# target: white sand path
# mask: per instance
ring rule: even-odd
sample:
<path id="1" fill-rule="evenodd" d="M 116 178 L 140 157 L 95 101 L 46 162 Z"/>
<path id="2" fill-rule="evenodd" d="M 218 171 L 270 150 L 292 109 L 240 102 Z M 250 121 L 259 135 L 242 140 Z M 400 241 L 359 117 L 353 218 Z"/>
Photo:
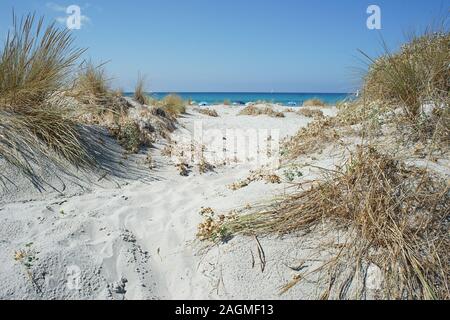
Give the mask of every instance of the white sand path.
<path id="1" fill-rule="evenodd" d="M 219 167 L 214 171 L 201 175 L 194 169 L 189 177 L 181 177 L 174 166 L 167 158 L 160 155 L 160 149 L 152 152 L 158 167 L 149 174 L 155 177 L 154 181 L 129 181 L 120 187 L 95 188 L 91 191 L 67 196 L 49 195 L 42 198 L 28 201 L 14 201 L 0 204 L 0 299 L 64 299 L 196 299 L 219 298 L 277 298 L 277 288 L 292 276 L 292 271 L 285 267 L 286 259 L 294 261 L 305 251 L 292 249 L 295 245 L 298 249 L 298 239 L 277 240 L 269 239 L 261 240 L 268 256 L 267 270 L 263 273 L 251 263 L 253 240 L 238 238 L 220 248 L 214 248 L 205 255 L 198 254 L 199 245 L 195 240 L 198 225 L 203 218 L 198 214 L 201 207 L 210 207 L 220 213 L 279 194 L 286 188 L 286 184 L 274 185 L 256 182 L 242 190 L 231 191 L 227 186 L 248 175 L 250 167 L 244 164 Z M 256 128 L 279 129 L 282 136 L 294 134 L 301 126 L 305 126 L 310 120 L 293 113 L 286 113 L 286 118 L 237 116 L 238 107 L 215 106 L 221 117 L 214 118 L 192 113 L 180 120 L 184 131 L 192 132 L 193 122 L 202 119 L 204 129 Z M 14 252 L 20 249 L 28 250 L 27 254 L 34 259 L 29 269 L 14 259 Z M 314 288 L 306 286 L 288 294 L 285 298 L 307 298 Z M 66 285 L 75 271 L 77 277 L 78 267 L 81 274 L 79 285 L 75 291 Z M 326 109 L 331 115 L 335 109 Z"/>

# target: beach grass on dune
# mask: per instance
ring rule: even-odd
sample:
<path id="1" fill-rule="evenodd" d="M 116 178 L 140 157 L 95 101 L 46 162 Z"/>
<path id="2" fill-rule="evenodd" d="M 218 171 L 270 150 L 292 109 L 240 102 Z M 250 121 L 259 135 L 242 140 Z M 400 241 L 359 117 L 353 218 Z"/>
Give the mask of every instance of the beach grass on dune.
<path id="1" fill-rule="evenodd" d="M 51 151 L 55 152 L 78 167 L 85 167 L 90 165 L 94 162 L 82 141 L 81 135 L 79 131 L 79 127 L 76 122 L 62 114 L 60 110 L 53 107 L 49 107 L 44 109 L 35 109 L 19 114 L 2 111 L 0 115 L 3 125 L 2 130 L 5 135 L 3 137 L 21 136 L 21 139 L 27 143 L 21 146 L 15 145 L 11 142 L 17 139 L 5 139 L 0 142 L 3 146 L 3 150 L 11 149 L 10 155 L 15 154 L 19 150 L 23 150 L 26 145 L 31 157 L 34 152 L 43 154 L 50 158 L 54 157 Z"/>
<path id="2" fill-rule="evenodd" d="M 160 100 L 158 104 L 164 111 L 173 116 L 178 116 L 178 115 L 186 113 L 186 103 L 179 95 L 173 94 L 169 94 L 161 100 Z"/>
<path id="3" fill-rule="evenodd" d="M 194 111 L 198 112 L 198 113 L 212 117 L 219 117 L 219 115 L 216 110 L 208 108 L 194 108 Z"/>
<path id="4" fill-rule="evenodd" d="M 37 20 L 34 15 L 29 15 L 19 20 L 15 15 L 13 19 L 13 26 L 7 37 L 1 52 L 0 63 L 0 101 L 3 106 L 7 106 L 19 112 L 23 108 L 29 108 L 38 107 L 54 93 L 64 88 L 67 84 L 68 76 L 83 51 L 73 47 L 73 38 L 69 30 L 60 30 L 53 24 L 44 29 L 44 19 Z"/>
<path id="5" fill-rule="evenodd" d="M 302 155 L 314 152 L 321 150 L 327 146 L 327 144 L 336 142 L 340 139 L 342 135 L 336 124 L 336 120 L 332 118 L 321 118 L 314 121 L 307 125 L 307 127 L 301 129 L 294 135 L 283 141 L 282 148 L 282 155 L 284 158 L 292 160 Z"/>
<path id="6" fill-rule="evenodd" d="M 68 110 L 80 123 L 90 124 L 109 125 L 112 120 L 120 118 L 127 114 L 128 106 L 123 97 L 122 90 L 111 88 L 111 79 L 108 74 L 105 67 L 106 63 L 97 65 L 90 61 L 83 61 L 75 74 L 72 86 L 63 92 L 63 98 L 71 97 L 76 99 Z M 62 101 L 65 102 L 64 98 Z"/>
<path id="7" fill-rule="evenodd" d="M 91 153 L 87 148 L 81 134 L 79 125 L 69 117 L 67 117 L 58 110 L 53 107 L 46 108 L 37 108 L 21 113 L 16 113 L 9 111 L 0 109 L 0 158 L 20 170 L 24 175 L 28 179 L 39 189 L 43 187 L 40 171 L 35 169 L 47 166 L 49 162 L 58 165 L 64 166 L 60 159 L 65 159 L 78 168 L 89 168 L 95 166 L 96 162 Z M 4 183 L 9 179 L 0 172 L 0 180 Z"/>
<path id="8" fill-rule="evenodd" d="M 69 31 L 59 29 L 53 24 L 45 28 L 43 19 L 37 20 L 35 16 L 30 14 L 20 20 L 14 15 L 12 30 L 8 35 L 0 54 L 0 119 L 1 125 L 0 157 L 20 168 L 29 175 L 31 171 L 29 165 L 37 155 L 44 155 L 54 161 L 58 161 L 57 155 L 79 166 L 92 165 L 92 159 L 80 139 L 79 128 L 77 124 L 67 116 L 64 102 L 57 98 L 57 94 L 67 87 L 73 68 L 83 51 L 73 46 L 73 37 Z M 4 137 L 17 137 L 10 140 Z"/>
<path id="9" fill-rule="evenodd" d="M 76 77 L 74 87 L 71 91 L 72 94 L 85 104 L 96 105 L 101 105 L 106 103 L 111 92 L 110 83 L 110 79 L 108 78 L 103 64 L 96 66 L 92 61 L 85 61 L 80 67 Z"/>
<path id="10" fill-rule="evenodd" d="M 255 116 L 266 115 L 272 117 L 280 118 L 284 118 L 285 116 L 283 112 L 275 111 L 272 107 L 268 106 L 263 107 L 259 107 L 252 105 L 246 107 L 239 112 L 239 115 L 246 115 Z"/>
<path id="11" fill-rule="evenodd" d="M 313 99 L 306 100 L 303 104 L 303 106 L 308 107 L 322 107 L 326 106 L 326 103 L 321 100 L 317 98 L 313 98 Z"/>
<path id="12" fill-rule="evenodd" d="M 384 55 L 377 59 L 372 59 L 366 55 L 370 62 L 370 66 L 365 80 L 364 91 L 368 99 L 381 101 L 394 107 L 401 106 L 407 116 L 416 117 L 420 112 L 421 107 L 435 98 L 448 95 L 450 88 L 449 78 L 450 74 L 448 63 L 450 59 L 450 33 L 440 32 L 428 32 L 420 36 L 416 36 L 401 48 L 400 52 L 390 53 L 387 48 Z"/>
<path id="13" fill-rule="evenodd" d="M 149 103 L 149 99 L 146 93 L 145 88 L 145 78 L 141 75 L 139 75 L 138 78 L 135 88 L 134 95 L 134 99 L 138 102 L 143 105 Z"/>
<path id="14" fill-rule="evenodd" d="M 323 112 L 320 110 L 305 108 L 300 108 L 302 109 L 298 110 L 298 114 L 299 114 L 306 117 L 318 119 L 323 118 L 324 116 Z"/>
<path id="15" fill-rule="evenodd" d="M 124 148 L 126 152 L 131 153 L 138 153 L 141 147 L 147 143 L 146 139 L 144 138 L 143 133 L 140 128 L 135 121 L 125 116 L 120 119 L 117 125 L 112 128 L 109 128 L 110 133 L 116 138 L 118 143 Z"/>
<path id="16" fill-rule="evenodd" d="M 449 118 L 450 92 L 450 49 L 450 34 L 446 28 L 441 27 L 436 30 L 429 29 L 421 35 L 414 36 L 397 52 L 391 53 L 386 47 L 384 55 L 377 59 L 370 58 L 367 54 L 362 53 L 368 60 L 370 65 L 363 85 L 365 100 L 374 101 L 381 105 L 392 110 L 398 108 L 402 111 L 397 118 L 397 122 L 403 126 L 409 126 L 421 139 L 437 138 L 448 141 L 448 137 L 450 130 Z M 434 113 L 428 115 L 425 108 L 431 108 Z"/>
<path id="17" fill-rule="evenodd" d="M 406 166 L 397 160 L 381 154 L 373 147 L 359 149 L 348 161 L 342 171 L 327 172 L 327 177 L 314 183 L 304 190 L 292 193 L 270 206 L 257 206 L 253 212 L 229 219 L 210 222 L 210 239 L 224 239 L 236 234 L 251 235 L 283 235 L 293 232 L 310 230 L 319 225 L 329 224 L 345 230 L 351 237 L 333 259 L 331 264 L 325 263 L 326 269 L 331 279 L 339 279 L 329 285 L 335 286 L 340 298 L 346 298 L 345 280 L 339 278 L 339 271 L 352 270 L 351 279 L 362 275 L 360 270 L 354 267 L 372 261 L 381 269 L 383 277 L 382 297 L 394 299 L 442 299 L 450 297 L 448 285 L 448 265 L 442 262 L 449 260 L 448 213 L 450 209 L 448 187 L 444 181 L 431 176 L 420 169 Z"/>

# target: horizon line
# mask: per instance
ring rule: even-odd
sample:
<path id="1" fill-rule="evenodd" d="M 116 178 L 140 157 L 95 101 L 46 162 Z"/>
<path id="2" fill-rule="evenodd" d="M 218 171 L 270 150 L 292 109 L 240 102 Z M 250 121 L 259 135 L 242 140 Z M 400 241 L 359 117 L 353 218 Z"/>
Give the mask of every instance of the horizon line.
<path id="1" fill-rule="evenodd" d="M 182 94 L 189 93 L 216 93 L 223 94 L 227 93 L 236 94 L 234 93 L 243 94 L 262 94 L 260 93 L 269 94 L 353 94 L 353 92 L 299 92 L 279 92 L 259 91 L 145 91 L 145 93 L 177 93 Z M 135 91 L 133 90 L 131 91 L 124 91 L 124 93 L 132 93 Z"/>

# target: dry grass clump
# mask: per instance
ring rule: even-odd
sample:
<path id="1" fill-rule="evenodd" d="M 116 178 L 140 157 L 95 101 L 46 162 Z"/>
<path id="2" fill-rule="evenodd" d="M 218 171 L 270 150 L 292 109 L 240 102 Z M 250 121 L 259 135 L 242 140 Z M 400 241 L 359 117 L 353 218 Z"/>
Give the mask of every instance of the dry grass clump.
<path id="1" fill-rule="evenodd" d="M 194 111 L 198 112 L 198 113 L 206 115 L 212 117 L 217 117 L 219 116 L 216 110 L 208 108 L 195 108 Z"/>
<path id="2" fill-rule="evenodd" d="M 127 153 L 138 153 L 141 147 L 150 143 L 150 138 L 128 114 L 128 104 L 119 93 L 112 91 L 103 65 L 96 66 L 91 62 L 85 62 L 81 67 L 76 79 L 74 89 L 67 95 L 71 95 L 83 104 L 79 108 L 79 121 L 91 124 L 101 125 L 106 127 L 111 135 L 116 138 L 118 143 L 124 148 Z"/>
<path id="3" fill-rule="evenodd" d="M 0 99 L 1 105 L 10 107 L 17 111 L 23 108 L 37 107 L 56 92 L 61 90 L 67 83 L 67 76 L 84 50 L 73 48 L 73 39 L 69 30 L 58 30 L 53 23 L 44 29 L 42 18 L 37 21 L 34 15 L 28 15 L 20 20 L 14 15 L 12 31 L 8 32 L 7 38 L 1 51 L 0 70 Z"/>
<path id="4" fill-rule="evenodd" d="M 449 187 L 446 182 L 428 174 L 425 170 L 406 166 L 401 162 L 391 157 L 379 153 L 372 147 L 359 148 L 350 159 L 341 172 L 333 171 L 324 180 L 311 184 L 309 189 L 296 192 L 262 211 L 256 211 L 227 222 L 214 221 L 223 235 L 238 234 L 251 235 L 286 234 L 301 230 L 308 230 L 324 223 L 332 222 L 346 230 L 350 238 L 341 247 L 336 257 L 325 264 L 330 288 L 336 287 L 340 298 L 345 298 L 353 279 L 364 279 L 364 267 L 369 263 L 375 264 L 382 272 L 382 285 L 378 293 L 382 298 L 397 299 L 450 299 L 448 268 L 450 242 L 449 225 L 450 202 Z M 344 279 L 338 278 L 343 272 L 352 272 Z"/>
<path id="5" fill-rule="evenodd" d="M 214 241 L 224 239 L 226 236 L 226 230 L 221 225 L 227 221 L 231 221 L 236 219 L 236 214 L 233 212 L 227 215 L 216 215 L 215 211 L 209 207 L 207 208 L 202 208 L 200 211 L 200 215 L 204 217 L 205 221 L 198 226 L 197 238 L 202 241 L 207 240 L 212 240 Z"/>
<path id="6" fill-rule="evenodd" d="M 81 136 L 76 123 L 72 120 L 61 115 L 61 111 L 50 108 L 43 110 L 31 110 L 23 114 L 17 115 L 13 121 L 25 130 L 29 130 L 30 133 L 35 136 L 41 141 L 50 149 L 54 151 L 77 166 L 82 166 L 87 165 L 93 161 L 81 141 Z"/>
<path id="7" fill-rule="evenodd" d="M 55 163 L 59 163 L 59 156 L 67 160 L 76 166 L 82 168 L 92 166 L 95 162 L 83 143 L 77 124 L 70 119 L 61 114 L 60 110 L 48 109 L 38 109 L 30 110 L 25 113 L 16 113 L 0 110 L 0 158 L 17 167 L 31 180 L 36 183 L 39 179 L 33 169 L 32 164 L 39 164 L 45 158 L 50 160 Z"/>
<path id="8" fill-rule="evenodd" d="M 206 160 L 206 159 L 202 157 L 198 163 L 198 169 L 200 174 L 204 174 L 208 172 L 214 171 L 215 167 L 207 161 Z"/>
<path id="9" fill-rule="evenodd" d="M 444 102 L 438 107 L 434 107 L 430 113 L 421 113 L 414 122 L 413 121 L 400 115 L 395 114 L 388 119 L 390 125 L 396 132 L 395 138 L 397 143 L 410 147 L 411 143 L 415 143 L 419 142 L 424 144 L 431 153 L 448 151 L 450 146 L 450 98 L 448 101 Z"/>
<path id="10" fill-rule="evenodd" d="M 284 141 L 282 149 L 282 156 L 283 156 L 289 159 L 294 159 L 302 155 L 314 152 L 320 150 L 328 143 L 335 142 L 341 138 L 341 134 L 337 129 L 335 119 L 329 118 L 323 118 L 312 122 L 306 127 L 301 129 L 293 136 Z"/>
<path id="11" fill-rule="evenodd" d="M 369 113 L 373 110 L 379 110 L 380 106 L 377 104 L 365 104 L 361 101 L 357 100 L 358 101 L 342 103 L 337 105 L 339 112 L 337 117 L 340 124 L 349 125 L 353 125 L 361 123 L 366 121 Z"/>
<path id="12" fill-rule="evenodd" d="M 305 107 L 325 107 L 326 105 L 326 103 L 319 99 L 315 98 L 307 100 L 303 103 L 304 108 Z"/>
<path id="13" fill-rule="evenodd" d="M 297 113 L 300 115 L 311 118 L 318 119 L 323 118 L 324 116 L 323 112 L 320 110 L 315 110 L 307 108 L 301 108 Z"/>
<path id="14" fill-rule="evenodd" d="M 386 49 L 386 54 L 375 60 L 365 55 L 370 63 L 363 88 L 365 99 L 395 113 L 395 117 L 391 117 L 390 122 L 402 132 L 399 136 L 406 138 L 405 141 L 418 139 L 427 143 L 431 140 L 438 145 L 444 144 L 447 148 L 449 140 L 448 136 L 450 125 L 448 119 L 450 104 L 450 67 L 450 34 L 447 28 L 443 27 L 436 31 L 428 30 L 420 36 L 413 36 L 397 53 L 391 53 Z"/>
<path id="15" fill-rule="evenodd" d="M 178 116 L 178 115 L 186 113 L 186 104 L 181 97 L 175 94 L 170 94 L 160 101 L 159 102 L 159 107 L 161 107 L 164 111 L 173 116 Z"/>
<path id="16" fill-rule="evenodd" d="M 267 106 L 262 108 L 257 107 L 257 106 L 252 105 L 246 107 L 239 112 L 239 115 L 250 115 L 252 116 L 267 115 L 271 117 L 277 117 L 281 118 L 285 117 L 284 113 L 276 111 L 271 107 Z"/>
<path id="17" fill-rule="evenodd" d="M 441 108 L 435 108 L 432 113 L 428 120 L 429 120 L 428 124 L 429 128 L 428 133 L 429 131 L 429 136 L 437 137 L 437 140 L 443 144 L 443 148 L 449 149 L 450 145 L 450 99 L 445 102 Z"/>
<path id="18" fill-rule="evenodd" d="M 316 113 L 321 110 L 300 109 L 298 112 L 303 115 L 307 114 L 315 117 L 313 122 L 309 123 L 307 127 L 300 129 L 294 136 L 290 137 L 283 141 L 282 154 L 286 159 L 294 159 L 302 155 L 322 151 L 327 145 L 341 141 L 346 136 L 357 134 L 361 136 L 378 133 L 383 123 L 387 121 L 388 117 L 386 108 L 375 103 L 364 103 L 360 100 L 338 105 L 339 111 L 337 117 L 324 117 L 322 113 Z"/>
<path id="19" fill-rule="evenodd" d="M 64 92 L 65 98 L 73 98 L 76 100 L 71 107 L 70 111 L 77 120 L 82 123 L 106 126 L 111 125 L 111 118 L 120 117 L 127 113 L 130 106 L 123 96 L 121 91 L 111 89 L 110 80 L 105 69 L 104 64 L 96 65 L 89 61 L 84 61 L 77 72 L 72 89 Z"/>
<path id="20" fill-rule="evenodd" d="M 172 143 L 170 143 L 166 145 L 161 151 L 161 155 L 165 157 L 171 157 L 173 153 L 173 150 L 174 148 Z"/>
<path id="21" fill-rule="evenodd" d="M 111 90 L 111 94 L 116 97 L 123 97 L 124 93 L 124 92 L 123 88 L 119 88 L 121 87 L 117 88 Z"/>
<path id="22" fill-rule="evenodd" d="M 91 165 L 93 161 L 80 139 L 79 126 L 66 114 L 67 106 L 64 100 L 58 98 L 57 94 L 64 89 L 68 82 L 68 78 L 77 60 L 83 51 L 73 47 L 73 39 L 69 30 L 58 30 L 53 23 L 44 29 L 43 19 L 36 20 L 34 15 L 29 15 L 19 20 L 13 16 L 13 28 L 9 33 L 0 54 L 0 158 L 23 170 L 29 178 L 36 179 L 29 164 L 37 162 L 39 157 L 44 156 L 54 162 L 58 162 L 57 155 L 80 167 Z"/>
<path id="23" fill-rule="evenodd" d="M 108 78 L 103 64 L 98 66 L 94 65 L 91 61 L 82 63 L 76 77 L 74 87 L 69 94 L 73 96 L 84 104 L 97 106 L 107 104 L 111 94 L 110 86 Z"/>
<path id="24" fill-rule="evenodd" d="M 246 178 L 242 180 L 236 182 L 231 185 L 227 186 L 232 190 L 235 191 L 243 188 L 246 187 L 253 182 L 258 181 L 263 181 L 267 183 L 268 184 L 280 184 L 281 182 L 281 178 L 277 175 L 269 171 L 263 170 L 255 170 L 250 172 L 250 175 Z"/>
<path id="25" fill-rule="evenodd" d="M 183 162 L 178 164 L 177 163 L 176 167 L 178 171 L 181 176 L 185 176 L 185 177 L 189 176 L 190 170 L 189 170 L 190 168 L 188 164 Z"/>
<path id="26" fill-rule="evenodd" d="M 156 163 L 152 156 L 151 151 L 148 151 L 146 156 L 145 163 L 148 167 L 148 168 L 152 170 L 152 169 L 156 168 Z"/>
<path id="27" fill-rule="evenodd" d="M 272 108 L 270 107 L 266 107 L 262 109 L 261 113 L 267 115 L 271 117 L 280 118 L 284 118 L 285 116 L 283 112 L 276 111 Z"/>
<path id="28" fill-rule="evenodd" d="M 130 106 L 123 96 L 122 91 L 115 89 L 111 89 L 110 80 L 104 66 L 106 64 L 95 65 L 91 62 L 84 62 L 81 66 L 76 76 L 73 88 L 65 92 L 65 96 L 74 98 L 79 102 L 72 107 L 72 113 L 77 117 L 80 122 L 92 124 L 108 125 L 111 114 L 121 116 L 126 113 Z"/>
<path id="29" fill-rule="evenodd" d="M 138 153 L 142 147 L 146 147 L 150 146 L 160 138 L 165 139 L 170 139 L 170 135 L 176 128 L 176 120 L 164 110 L 160 107 L 143 105 L 136 108 L 131 107 L 116 111 L 106 110 L 103 112 L 102 119 L 99 123 L 107 128 L 112 136 L 116 138 L 119 144 L 125 149 L 127 153 Z M 127 101 L 122 98 L 122 102 L 127 105 Z"/>
<path id="30" fill-rule="evenodd" d="M 260 109 L 253 105 L 251 105 L 246 107 L 239 112 L 239 115 L 260 115 L 261 113 Z"/>
<path id="31" fill-rule="evenodd" d="M 145 79 L 143 76 L 139 75 L 135 89 L 134 94 L 134 99 L 138 102 L 143 105 L 146 104 L 148 104 L 149 100 L 145 90 Z"/>

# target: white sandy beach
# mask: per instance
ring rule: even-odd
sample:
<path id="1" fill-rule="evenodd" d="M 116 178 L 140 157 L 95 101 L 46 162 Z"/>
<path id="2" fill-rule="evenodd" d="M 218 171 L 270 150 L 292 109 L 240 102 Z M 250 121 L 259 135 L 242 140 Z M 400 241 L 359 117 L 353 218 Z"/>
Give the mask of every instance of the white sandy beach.
<path id="1" fill-rule="evenodd" d="M 317 295 L 318 285 L 306 283 L 295 287 L 282 296 L 279 295 L 280 287 L 292 279 L 297 266 L 312 268 L 317 257 L 312 257 L 309 250 L 320 243 L 320 232 L 302 236 L 291 236 L 287 239 L 267 238 L 259 239 L 267 261 L 262 269 L 255 239 L 238 237 L 220 246 L 206 247 L 196 239 L 197 226 L 203 220 L 199 213 L 202 207 L 211 207 L 215 212 L 223 213 L 271 198 L 283 193 L 290 185 L 285 181 L 280 184 L 267 184 L 261 181 L 252 182 L 248 187 L 233 192 L 228 186 L 240 179 L 246 178 L 252 168 L 247 164 L 230 164 L 218 166 L 212 171 L 202 175 L 194 168 L 187 177 L 180 176 L 173 162 L 161 153 L 166 141 L 161 140 L 151 153 L 156 165 L 152 171 L 143 165 L 145 154 L 133 155 L 124 160 L 113 171 L 115 176 L 87 173 L 82 173 L 81 181 L 48 167 L 47 179 L 58 191 L 49 187 L 40 192 L 19 175 L 11 173 L 16 187 L 9 184 L 0 197 L 0 263 L 1 267 L 0 292 L 1 299 L 271 299 L 308 299 Z M 236 116 L 243 107 L 212 106 L 220 115 L 216 118 L 201 115 L 190 109 L 180 120 L 176 133 L 192 133 L 195 121 L 201 120 L 204 129 L 243 129 L 254 128 L 279 129 L 281 137 L 291 135 L 313 120 L 291 112 L 285 112 L 285 118 L 274 118 L 266 116 Z M 17 250 L 27 250 L 33 261 L 28 269 L 13 258 Z M 120 148 L 113 139 L 105 136 L 107 149 L 112 150 L 110 157 L 120 157 Z M 321 165 L 333 167 L 334 159 L 329 153 Z M 328 107 L 323 110 L 326 115 L 334 115 L 337 109 Z M 313 262 L 304 264 L 307 258 Z M 275 107 L 285 111 L 285 107 Z M 277 173 L 282 176 L 281 168 Z"/>
<path id="2" fill-rule="evenodd" d="M 264 3 L 230 2 L 174 3 L 142 1 L 132 7 L 100 0 L 94 4 L 33 3 L 21 5 L 5 0 L 0 15 L 0 28 L 4 43 L 0 47 L 0 300 L 195 300 L 174 311 L 177 316 L 200 314 L 206 317 L 209 309 L 192 307 L 188 313 L 183 309 L 200 301 L 325 300 L 450 300 L 450 39 L 448 15 L 442 15 L 442 3 L 413 4 L 407 7 L 386 3 L 366 7 L 354 0 L 333 9 L 331 20 L 329 4 L 294 2 L 281 6 L 275 0 Z M 247 305 L 241 302 L 227 315 L 270 314 L 263 304 Z M 412 21 L 419 29 L 405 34 Z M 272 316 L 281 316 L 274 308 Z"/>

